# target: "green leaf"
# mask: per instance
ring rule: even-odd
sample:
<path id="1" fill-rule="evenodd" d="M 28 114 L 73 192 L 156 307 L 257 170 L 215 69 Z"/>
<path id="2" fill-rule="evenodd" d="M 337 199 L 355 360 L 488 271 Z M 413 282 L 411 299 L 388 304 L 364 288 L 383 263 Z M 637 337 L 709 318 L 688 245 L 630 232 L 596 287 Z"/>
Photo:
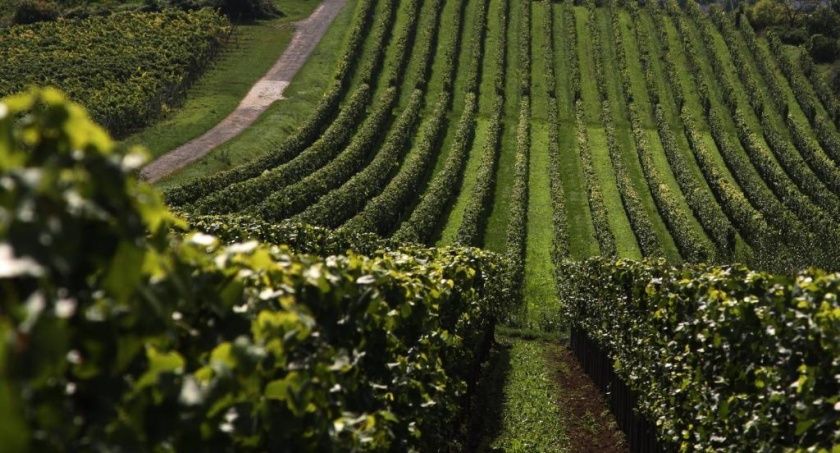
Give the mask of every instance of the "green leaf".
<path id="1" fill-rule="evenodd" d="M 159 352 L 155 346 L 147 346 L 146 353 L 148 362 L 148 366 L 147 370 L 136 383 L 135 388 L 140 389 L 156 384 L 161 374 L 168 373 L 174 373 L 178 374 L 183 373 L 185 364 L 183 357 L 177 351 L 165 352 Z"/>

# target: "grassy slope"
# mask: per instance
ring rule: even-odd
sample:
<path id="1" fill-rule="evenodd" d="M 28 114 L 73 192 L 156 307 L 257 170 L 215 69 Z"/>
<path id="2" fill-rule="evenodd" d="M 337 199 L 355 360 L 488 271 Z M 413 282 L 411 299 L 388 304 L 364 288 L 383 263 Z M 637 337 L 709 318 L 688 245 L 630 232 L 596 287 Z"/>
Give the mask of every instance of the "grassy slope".
<path id="1" fill-rule="evenodd" d="M 542 325 L 549 329 L 553 325 L 552 321 L 557 319 L 560 309 L 554 281 L 554 269 L 551 256 L 554 234 L 550 186 L 548 146 L 550 124 L 546 123 L 549 96 L 545 95 L 546 91 L 545 67 L 553 62 L 546 61 L 546 54 L 542 51 L 545 40 L 549 38 L 542 33 L 543 16 L 551 13 L 549 2 L 532 2 L 532 14 L 531 47 L 532 63 L 531 67 L 532 121 L 529 173 L 529 194 L 527 224 L 524 296 L 529 323 Z"/>
<path id="2" fill-rule="evenodd" d="M 585 113 L 594 166 L 607 210 L 609 224 L 616 241 L 617 252 L 620 257 L 635 258 L 641 258 L 641 253 L 631 226 L 624 209 L 622 201 L 617 186 L 608 151 L 606 136 L 600 117 L 600 105 L 593 64 L 592 43 L 588 27 L 589 13 L 584 7 L 575 7 L 578 38 L 578 52 L 580 61 L 582 97 L 585 108 Z"/>
<path id="3" fill-rule="evenodd" d="M 154 156 L 158 156 L 183 144 L 207 131 L 233 111 L 255 82 L 266 73 L 287 46 L 294 31 L 292 23 L 309 15 L 318 4 L 310 0 L 291 0 L 282 4 L 286 17 L 253 23 L 237 25 L 232 35 L 230 43 L 224 47 L 217 60 L 208 70 L 188 91 L 184 102 L 164 118 L 151 126 L 126 138 L 125 142 L 129 144 L 141 144 L 147 147 Z"/>
<path id="4" fill-rule="evenodd" d="M 612 24 L 606 9 L 599 8 L 596 15 L 600 32 L 603 58 L 602 66 L 606 74 L 607 81 L 608 97 L 614 123 L 617 142 L 622 152 L 622 159 L 648 218 L 667 258 L 672 261 L 680 261 L 680 256 L 675 244 L 666 226 L 660 217 L 644 176 L 631 132 L 628 111 L 622 92 L 620 75 L 615 56 L 614 40 L 611 28 Z"/>
<path id="5" fill-rule="evenodd" d="M 567 43 L 564 37 L 565 31 L 564 20 L 574 20 L 573 10 L 568 5 L 553 3 L 554 24 L 555 72 L 557 79 L 557 99 L 560 124 L 555 126 L 559 128 L 560 175 L 566 198 L 567 222 L 570 254 L 573 259 L 581 259 L 598 254 L 599 250 L 588 202 L 588 196 L 585 186 L 583 172 L 577 149 L 573 99 L 569 83 Z M 570 50 L 576 53 L 576 48 Z"/>
<path id="6" fill-rule="evenodd" d="M 522 3 L 513 1 L 510 5 L 507 39 L 507 56 L 505 84 L 505 107 L 504 122 L 495 188 L 493 206 L 487 224 L 484 241 L 485 247 L 493 251 L 504 252 L 509 211 L 510 195 L 512 187 L 515 152 L 516 130 L 520 97 L 519 88 L 519 60 L 518 37 L 521 20 Z"/>
<path id="7" fill-rule="evenodd" d="M 204 175 L 218 172 L 232 167 L 252 159 L 269 150 L 295 130 L 300 123 L 310 114 L 332 79 L 323 74 L 332 74 L 338 57 L 342 49 L 347 29 L 352 19 L 356 1 L 350 0 L 337 17 L 295 78 L 285 91 L 284 95 L 286 99 L 275 103 L 248 129 L 237 137 L 219 147 L 197 162 L 161 181 L 157 185 L 164 188 L 175 186 Z"/>

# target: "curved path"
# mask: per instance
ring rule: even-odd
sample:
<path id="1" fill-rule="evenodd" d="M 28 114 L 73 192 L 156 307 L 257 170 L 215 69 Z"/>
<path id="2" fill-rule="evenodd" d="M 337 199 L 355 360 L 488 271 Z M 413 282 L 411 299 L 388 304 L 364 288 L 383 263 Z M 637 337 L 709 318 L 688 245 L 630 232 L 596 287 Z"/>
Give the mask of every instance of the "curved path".
<path id="1" fill-rule="evenodd" d="M 320 40 L 347 0 L 324 0 L 310 16 L 305 19 L 295 23 L 295 32 L 288 46 L 266 75 L 256 82 L 237 108 L 218 124 L 204 134 L 161 156 L 144 167 L 140 173 L 140 177 L 150 182 L 154 182 L 184 167 L 206 155 L 213 149 L 238 135 L 251 125 L 274 102 L 281 99 L 284 91 Z"/>

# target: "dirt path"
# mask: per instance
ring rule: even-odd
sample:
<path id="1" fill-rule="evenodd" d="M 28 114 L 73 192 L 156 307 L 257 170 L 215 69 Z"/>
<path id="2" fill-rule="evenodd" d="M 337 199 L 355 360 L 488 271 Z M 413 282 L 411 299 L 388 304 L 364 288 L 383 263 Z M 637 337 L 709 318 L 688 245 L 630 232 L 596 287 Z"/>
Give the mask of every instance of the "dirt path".
<path id="1" fill-rule="evenodd" d="M 320 40 L 347 0 L 324 0 L 308 18 L 295 23 L 296 30 L 288 46 L 266 75 L 256 82 L 237 108 L 223 120 L 206 133 L 159 157 L 144 167 L 140 173 L 141 177 L 150 182 L 154 182 L 184 167 L 206 155 L 215 148 L 238 135 L 255 122 L 258 117 L 274 102 L 281 99 L 284 91 Z"/>

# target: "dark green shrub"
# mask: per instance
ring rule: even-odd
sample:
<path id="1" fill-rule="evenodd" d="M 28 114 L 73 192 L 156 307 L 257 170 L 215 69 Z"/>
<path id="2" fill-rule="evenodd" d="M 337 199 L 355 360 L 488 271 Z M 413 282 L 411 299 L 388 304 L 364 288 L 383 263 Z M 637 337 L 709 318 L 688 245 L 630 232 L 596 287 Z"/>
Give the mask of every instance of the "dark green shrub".
<path id="1" fill-rule="evenodd" d="M 840 97 L 840 62 L 833 65 L 830 71 L 829 76 L 829 82 L 833 90 L 839 99 Z M 837 45 L 840 46 L 840 40 Z"/>
<path id="2" fill-rule="evenodd" d="M 836 39 L 820 34 L 811 36 L 808 47 L 811 57 L 818 63 L 826 63 L 834 61 L 838 55 L 838 45 Z"/>
<path id="3" fill-rule="evenodd" d="M 41 0 L 20 0 L 15 8 L 12 20 L 12 24 L 30 24 L 38 22 L 54 20 L 59 16 L 59 9 L 57 5 L 49 1 Z"/>
<path id="4" fill-rule="evenodd" d="M 769 27 L 768 30 L 772 30 L 779 38 L 783 43 L 793 45 L 803 45 L 807 43 L 809 39 L 809 35 L 807 31 L 804 27 L 791 27 L 780 26 L 776 27 Z"/>
<path id="5" fill-rule="evenodd" d="M 276 17 L 282 15 L 280 11 L 272 0 L 169 0 L 165 2 L 158 1 L 149 3 L 166 4 L 179 8 L 188 9 L 207 7 L 218 10 L 230 18 L 236 20 L 250 20 Z"/>

